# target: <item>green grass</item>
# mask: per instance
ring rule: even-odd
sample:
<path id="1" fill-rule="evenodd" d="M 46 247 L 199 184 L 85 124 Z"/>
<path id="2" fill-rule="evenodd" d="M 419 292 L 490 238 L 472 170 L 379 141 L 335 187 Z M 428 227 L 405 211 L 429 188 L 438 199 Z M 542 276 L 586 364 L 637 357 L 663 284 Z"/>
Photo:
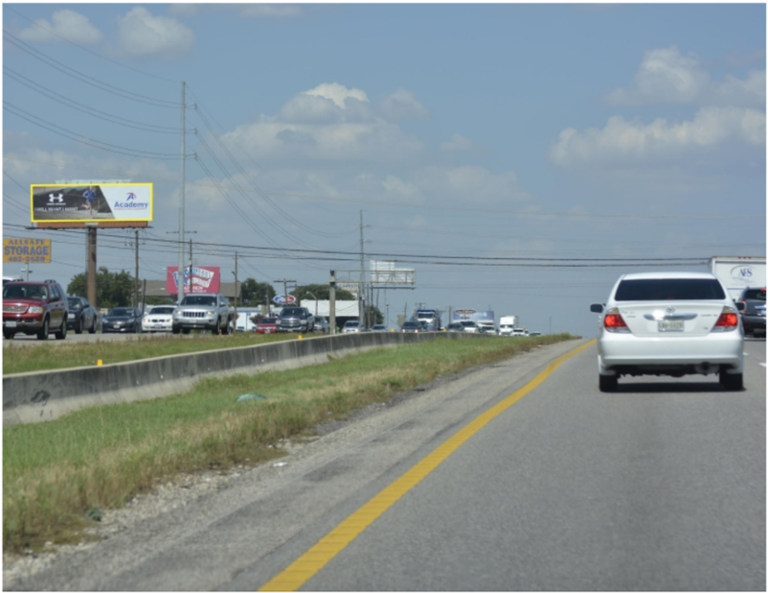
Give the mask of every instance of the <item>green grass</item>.
<path id="1" fill-rule="evenodd" d="M 172 481 L 179 473 L 263 463 L 281 454 L 272 445 L 281 440 L 311 435 L 313 427 L 326 420 L 346 418 L 352 412 L 376 402 L 384 402 L 398 392 L 407 391 L 443 375 L 514 356 L 517 352 L 573 338 L 566 334 L 524 338 L 502 338 L 435 341 L 392 348 L 382 348 L 294 370 L 201 379 L 190 392 L 154 400 L 90 408 L 48 422 L 7 427 L 3 431 L 3 542 L 5 551 L 39 550 L 45 542 L 66 543 L 86 538 L 85 530 L 99 509 L 118 508 L 139 493 L 151 491 L 159 482 Z M 257 392 L 268 399 L 236 402 L 238 395 Z M 102 356 L 112 358 L 111 345 L 102 344 Z"/>
<path id="2" fill-rule="evenodd" d="M 205 334 L 195 335 L 191 337 L 178 335 L 156 336 L 138 335 L 136 340 L 122 340 L 98 339 L 94 341 L 48 344 L 36 344 L 32 346 L 9 345 L 3 348 L 3 374 L 30 372 L 96 365 L 99 359 L 105 364 L 131 361 L 170 355 L 192 353 L 198 351 L 247 346 L 291 339 L 297 339 L 297 334 L 275 334 L 263 335 L 250 332 L 224 336 Z M 314 336 L 301 336 L 306 340 Z"/>

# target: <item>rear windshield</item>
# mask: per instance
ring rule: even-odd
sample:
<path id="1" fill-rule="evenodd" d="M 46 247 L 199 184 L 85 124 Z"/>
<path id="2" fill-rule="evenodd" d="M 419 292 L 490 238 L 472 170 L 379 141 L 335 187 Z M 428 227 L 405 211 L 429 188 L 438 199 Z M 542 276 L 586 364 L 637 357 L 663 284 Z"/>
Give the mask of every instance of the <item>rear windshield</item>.
<path id="1" fill-rule="evenodd" d="M 746 289 L 742 295 L 742 299 L 747 300 L 757 300 L 766 301 L 766 291 L 765 287 L 760 289 Z"/>
<path id="2" fill-rule="evenodd" d="M 720 300 L 726 298 L 721 285 L 716 279 L 702 278 L 665 278 L 663 279 L 643 279 L 625 280 L 620 283 L 615 296 L 615 301 L 646 301 L 669 300 Z"/>
<path id="3" fill-rule="evenodd" d="M 197 295 L 191 296 L 185 296 L 182 301 L 180 305 L 187 306 L 216 306 L 216 300 L 217 300 L 215 296 Z"/>

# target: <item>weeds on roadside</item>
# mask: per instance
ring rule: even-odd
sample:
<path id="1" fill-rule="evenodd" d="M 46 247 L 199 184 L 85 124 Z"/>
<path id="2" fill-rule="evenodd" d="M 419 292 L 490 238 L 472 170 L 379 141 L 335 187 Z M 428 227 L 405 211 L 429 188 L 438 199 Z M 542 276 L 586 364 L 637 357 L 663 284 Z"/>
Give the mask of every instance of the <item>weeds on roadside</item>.
<path id="1" fill-rule="evenodd" d="M 513 356 L 520 351 L 573 338 L 567 335 L 473 340 L 443 340 L 371 351 L 294 370 L 202 379 L 189 392 L 159 399 L 85 409 L 49 422 L 8 427 L 3 430 L 3 549 L 20 553 L 24 548 L 40 549 L 46 541 L 64 543 L 87 537 L 83 529 L 104 509 L 120 507 L 139 493 L 151 491 L 160 481 L 171 481 L 180 474 L 209 469 L 226 469 L 236 465 L 258 465 L 282 454 L 272 446 L 280 440 L 311 434 L 313 427 L 326 420 L 344 418 L 354 411 L 412 389 L 440 376 Z M 260 393 L 268 399 L 237 402 L 237 397 L 245 393 Z"/>

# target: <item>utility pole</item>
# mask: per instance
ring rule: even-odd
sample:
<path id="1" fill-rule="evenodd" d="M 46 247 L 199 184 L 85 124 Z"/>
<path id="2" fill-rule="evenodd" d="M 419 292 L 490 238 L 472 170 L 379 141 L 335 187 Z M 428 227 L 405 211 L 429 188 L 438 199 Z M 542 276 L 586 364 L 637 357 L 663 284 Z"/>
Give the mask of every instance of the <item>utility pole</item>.
<path id="1" fill-rule="evenodd" d="M 181 168 L 180 202 L 179 213 L 179 246 L 178 263 L 177 286 L 177 300 L 181 301 L 185 293 L 184 276 L 184 246 L 185 224 L 185 120 L 185 82 L 181 81 L 181 88 Z"/>
<path id="2" fill-rule="evenodd" d="M 330 270 L 329 297 L 329 321 L 330 327 L 329 329 L 332 334 L 336 334 L 336 314 L 335 303 L 336 295 L 335 297 L 336 283 L 335 270 Z"/>
<path id="3" fill-rule="evenodd" d="M 194 287 L 193 280 L 194 276 L 193 271 L 193 243 L 191 238 L 189 244 L 189 267 L 190 271 L 189 286 L 189 291 L 190 293 L 194 292 Z"/>
<path id="4" fill-rule="evenodd" d="M 238 315 L 237 311 L 238 297 L 238 255 L 235 251 L 235 264 L 233 273 L 235 278 L 234 291 L 234 306 L 235 322 L 235 326 L 234 330 L 236 334 L 237 328 L 237 323 Z"/>
<path id="5" fill-rule="evenodd" d="M 364 311 L 364 266 L 364 251 L 363 228 L 363 219 L 362 210 L 360 210 L 360 281 L 358 289 L 359 319 L 361 326 L 365 326 Z"/>
<path id="6" fill-rule="evenodd" d="M 275 280 L 272 282 L 277 283 L 283 283 L 284 288 L 284 292 L 283 295 L 287 297 L 288 295 L 288 291 L 287 284 L 290 282 L 296 282 L 295 280 L 283 279 L 278 279 L 280 280 Z"/>

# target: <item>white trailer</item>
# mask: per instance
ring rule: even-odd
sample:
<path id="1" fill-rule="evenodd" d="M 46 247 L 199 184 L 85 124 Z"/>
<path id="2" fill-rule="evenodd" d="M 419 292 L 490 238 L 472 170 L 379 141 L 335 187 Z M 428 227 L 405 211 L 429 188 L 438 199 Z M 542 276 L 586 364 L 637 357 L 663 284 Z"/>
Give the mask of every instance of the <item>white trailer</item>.
<path id="1" fill-rule="evenodd" d="M 499 335 L 511 335 L 513 330 L 517 327 L 517 323 L 518 319 L 516 315 L 509 315 L 505 316 L 501 316 L 499 320 Z"/>
<path id="2" fill-rule="evenodd" d="M 709 269 L 726 287 L 731 297 L 735 300 L 739 298 L 744 288 L 751 287 L 766 287 L 765 257 L 741 256 L 713 256 L 709 261 Z"/>

